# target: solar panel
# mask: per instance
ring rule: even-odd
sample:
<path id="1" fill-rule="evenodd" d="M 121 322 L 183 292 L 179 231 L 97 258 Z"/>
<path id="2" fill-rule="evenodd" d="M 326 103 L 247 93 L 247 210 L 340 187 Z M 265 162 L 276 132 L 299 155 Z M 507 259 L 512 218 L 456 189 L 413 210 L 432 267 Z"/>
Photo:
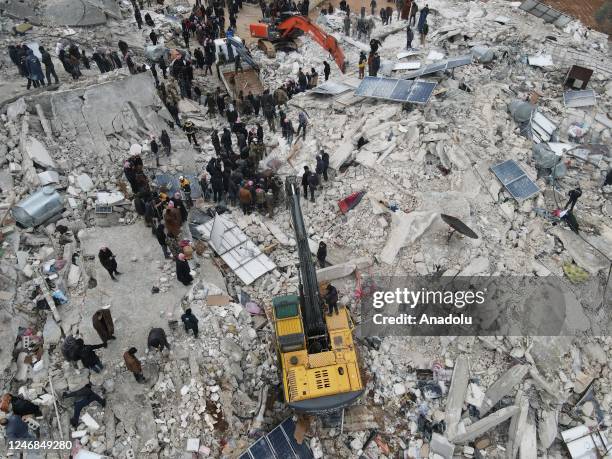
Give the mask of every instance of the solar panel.
<path id="1" fill-rule="evenodd" d="M 437 72 L 449 70 L 461 66 L 471 64 L 473 60 L 472 54 L 468 54 L 450 58 L 444 61 L 439 62 L 428 65 L 418 70 L 408 73 L 405 77 L 409 79 L 418 77 L 424 75 L 432 74 Z"/>
<path id="2" fill-rule="evenodd" d="M 400 102 L 408 102 L 420 104 L 427 103 L 436 87 L 437 83 L 424 81 L 415 81 L 399 79 L 370 77 L 366 77 L 357 89 L 355 94 L 360 96 L 385 99 Z"/>
<path id="3" fill-rule="evenodd" d="M 437 83 L 420 81 L 415 81 L 409 96 L 406 102 L 420 103 L 422 104 L 427 103 L 433 92 Z"/>
<path id="4" fill-rule="evenodd" d="M 564 92 L 564 103 L 566 107 L 575 107 L 592 106 L 596 104 L 596 99 L 594 90 L 590 89 L 586 90 L 572 90 Z"/>
<path id="5" fill-rule="evenodd" d="M 350 90 L 354 88 L 353 87 L 343 83 L 336 82 L 328 81 L 316 87 L 311 89 L 310 92 L 326 95 L 337 95 Z"/>
<path id="6" fill-rule="evenodd" d="M 250 448 L 239 456 L 239 459 L 313 459 L 313 453 L 305 442 L 298 444 L 294 438 L 295 428 L 295 424 L 292 418 L 288 418 L 266 435 L 260 438 L 250 446 Z"/>
<path id="7" fill-rule="evenodd" d="M 537 185 L 514 160 L 508 160 L 491 167 L 491 169 L 498 179 L 512 196 L 519 202 L 527 199 L 538 193 L 540 190 Z"/>
<path id="8" fill-rule="evenodd" d="M 394 100 L 407 100 L 413 85 L 413 82 L 409 80 L 399 80 L 392 93 L 390 98 Z"/>
<path id="9" fill-rule="evenodd" d="M 373 88 L 377 85 L 380 78 L 374 77 L 365 77 L 362 81 L 358 88 L 356 89 L 355 94 L 360 96 L 364 96 L 372 94 Z"/>

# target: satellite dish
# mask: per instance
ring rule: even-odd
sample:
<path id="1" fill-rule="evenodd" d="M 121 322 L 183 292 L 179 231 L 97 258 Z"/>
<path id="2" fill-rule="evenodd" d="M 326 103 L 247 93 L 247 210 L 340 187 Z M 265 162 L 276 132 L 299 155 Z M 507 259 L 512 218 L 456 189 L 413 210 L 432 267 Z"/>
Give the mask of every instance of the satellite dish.
<path id="1" fill-rule="evenodd" d="M 470 238 L 474 239 L 478 239 L 479 237 L 475 232 L 460 220 L 458 218 L 444 214 L 441 215 L 442 220 L 450 226 L 454 230 Z"/>

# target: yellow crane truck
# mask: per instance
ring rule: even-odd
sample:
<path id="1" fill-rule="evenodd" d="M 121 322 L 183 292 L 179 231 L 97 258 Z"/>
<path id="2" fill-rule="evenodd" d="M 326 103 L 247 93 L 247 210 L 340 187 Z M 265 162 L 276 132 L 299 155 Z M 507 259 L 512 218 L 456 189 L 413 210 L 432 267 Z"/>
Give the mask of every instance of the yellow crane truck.
<path id="1" fill-rule="evenodd" d="M 308 414 L 323 414 L 339 410 L 349 405 L 358 399 L 364 391 L 353 335 L 352 321 L 346 308 L 339 308 L 339 314 L 329 315 L 324 313 L 323 306 L 315 269 L 308 243 L 308 237 L 299 203 L 300 189 L 297 177 L 287 177 L 285 184 L 286 197 L 295 233 L 299 257 L 299 295 L 280 296 L 273 299 L 272 307 L 276 338 L 276 342 L 285 400 L 291 408 L 298 412 Z"/>

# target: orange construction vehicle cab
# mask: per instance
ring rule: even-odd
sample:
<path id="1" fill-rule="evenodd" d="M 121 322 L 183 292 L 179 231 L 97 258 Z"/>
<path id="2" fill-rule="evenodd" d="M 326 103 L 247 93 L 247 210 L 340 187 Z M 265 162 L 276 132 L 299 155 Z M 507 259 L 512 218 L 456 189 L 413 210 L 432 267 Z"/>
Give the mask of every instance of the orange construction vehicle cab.
<path id="1" fill-rule="evenodd" d="M 251 37 L 268 39 L 269 35 L 269 25 L 264 23 L 251 23 L 249 27 L 250 29 L 250 33 Z"/>

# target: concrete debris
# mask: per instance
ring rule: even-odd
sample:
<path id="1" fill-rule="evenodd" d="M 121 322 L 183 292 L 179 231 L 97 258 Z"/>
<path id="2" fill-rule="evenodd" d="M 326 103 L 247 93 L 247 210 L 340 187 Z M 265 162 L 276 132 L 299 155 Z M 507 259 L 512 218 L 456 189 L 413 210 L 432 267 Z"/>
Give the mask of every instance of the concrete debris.
<path id="1" fill-rule="evenodd" d="M 529 371 L 530 367 L 529 365 L 522 365 L 518 364 L 511 368 L 502 375 L 492 386 L 487 389 L 482 405 L 479 408 L 481 415 L 484 415 L 490 411 L 493 406 L 505 396 L 519 383 L 520 383 Z"/>
<path id="2" fill-rule="evenodd" d="M 306 135 L 289 143 L 274 119 L 275 132 L 240 99 L 235 102 L 247 132 L 261 123 L 264 137 L 257 178 L 273 175 L 275 192 L 244 213 L 226 194 L 213 201 L 209 160 L 226 156 L 209 141 L 214 128 L 221 134 L 229 122 L 206 97 L 232 84 L 195 66 L 189 88 L 181 77 L 179 53 L 197 54 L 199 31 L 185 47 L 180 23 L 191 14 L 191 4 L 173 1 L 139 8 L 146 27 L 139 29 L 133 3 L 110 0 L 3 1 L 2 21 L 3 36 L 6 59 L 0 67 L 0 241 L 0 372 L 5 390 L 40 405 L 39 438 L 68 438 L 81 444 L 74 456 L 131 458 L 236 457 L 293 414 L 271 388 L 281 387 L 270 310 L 273 297 L 298 293 L 298 254 L 290 213 L 284 205 L 284 179 L 309 167 L 319 175 L 313 199 L 301 198 L 310 251 L 315 261 L 320 242 L 327 244 L 327 259 L 316 264 L 318 281 L 336 286 L 339 306 L 349 309 L 367 387 L 363 397 L 340 416 L 297 422 L 299 442 L 316 457 L 562 457 L 584 458 L 594 450 L 586 430 L 610 441 L 612 402 L 610 315 L 601 298 L 612 253 L 610 186 L 605 184 L 612 160 L 606 147 L 612 138 L 609 38 L 575 19 L 561 29 L 519 9 L 518 2 L 434 0 L 427 20 L 430 30 L 424 45 L 417 36 L 406 49 L 406 20 L 393 15 L 390 25 L 366 13 L 368 40 L 356 32 L 358 13 L 346 35 L 343 10 L 320 16 L 313 2 L 310 19 L 341 42 L 348 65 L 343 74 L 307 33 L 297 39 L 297 51 L 275 50 L 276 57 L 267 56 L 245 30 L 260 18 L 258 8 L 247 4 L 237 13 L 237 30 L 260 69 L 261 87 L 274 91 L 302 71 L 316 71 L 322 86 L 294 94 L 279 107 L 297 131 L 299 110 L 307 115 Z M 521 314 L 531 322 L 560 322 L 554 332 L 535 336 L 500 335 L 490 336 L 361 336 L 363 297 L 387 278 L 435 276 L 453 283 L 456 277 L 503 279 L 540 279 L 541 285 L 520 298 Z M 380 40 L 381 71 L 402 80 L 413 70 L 473 59 L 473 63 L 430 75 L 437 85 L 426 106 L 404 105 L 355 96 L 360 52 L 369 53 L 371 38 Z M 144 199 L 164 186 L 179 194 L 189 213 L 176 239 L 166 239 L 173 256 L 168 258 L 153 231 L 163 219 Z M 95 351 L 105 367 L 99 374 L 63 357 L 62 346 L 70 335 L 92 345 L 104 342 L 91 319 L 100 308 L 111 312 L 115 337 Z M 29 89 L 11 46 L 24 43 L 41 60 L 40 46 L 48 51 L 60 82 Z M 508 160 L 520 167 L 540 191 L 519 202 L 510 195 L 530 195 L 531 183 L 498 180 L 490 168 Z M 74 399 L 61 396 L 89 384 L 107 403 L 89 403 L 73 428 L 70 423 Z M 594 91 L 597 108 L 564 105 L 566 89 Z M 456 216 L 480 236 L 474 240 L 450 231 L 439 215 Z M 171 348 L 161 353 L 146 346 L 150 328 L 164 328 Z M 120 274 L 113 280 L 97 258 L 101 246 L 113 250 Z M 145 381 L 127 371 L 122 353 L 135 346 Z M 366 199 L 348 213 L 337 212 L 340 200 L 363 190 Z M 256 129 L 246 140 L 231 133 L 233 152 L 243 154 L 257 141 Z M 178 281 L 175 255 L 184 254 L 192 281 L 188 286 Z M 504 318 L 496 303 L 486 305 L 485 331 Z M 557 218 L 576 186 L 583 190 L 569 217 Z M 187 308 L 198 318 L 198 337 L 180 321 Z M 228 222 L 206 240 L 198 231 L 216 220 Z M 316 154 L 329 154 L 329 169 L 316 168 Z M 189 178 L 192 200 L 178 182 L 180 175 Z M 152 65 L 151 54 L 166 58 L 167 69 Z M 571 292 L 562 292 L 553 282 L 571 280 Z M 323 60 L 331 64 L 330 80 L 324 84 Z M 197 143 L 185 135 L 193 121 Z M 117 41 L 128 43 L 127 55 L 117 49 Z M 171 148 L 161 143 L 161 131 L 167 132 Z M 6 443 L 0 440 L 0 457 L 6 457 Z M 532 307 L 553 300 L 555 308 Z M 509 302 L 523 292 L 508 291 Z M 570 231 L 574 216 L 580 232 Z M 76 64 L 82 76 L 70 75 Z M 588 73 L 573 73 L 579 65 Z"/>
<path id="3" fill-rule="evenodd" d="M 481 419 L 466 427 L 464 432 L 450 439 L 453 443 L 460 444 L 468 442 L 489 431 L 503 422 L 515 415 L 519 412 L 519 406 L 508 406 L 510 407 L 503 408 Z"/>

